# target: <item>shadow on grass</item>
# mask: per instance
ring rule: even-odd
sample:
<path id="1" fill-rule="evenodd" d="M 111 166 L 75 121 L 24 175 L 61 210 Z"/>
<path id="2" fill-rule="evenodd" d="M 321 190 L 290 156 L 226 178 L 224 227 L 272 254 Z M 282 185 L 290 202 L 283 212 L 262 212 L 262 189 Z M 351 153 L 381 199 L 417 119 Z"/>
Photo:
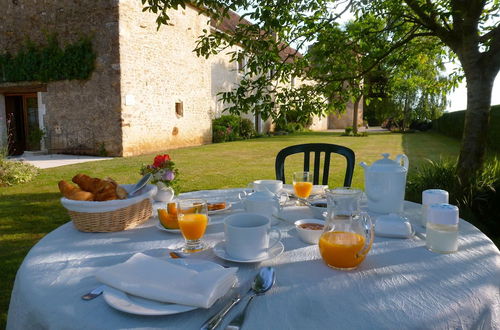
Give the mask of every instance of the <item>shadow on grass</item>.
<path id="1" fill-rule="evenodd" d="M 2 310 L 0 317 L 0 328 L 5 328 L 8 307 L 16 273 L 24 258 L 31 248 L 45 235 L 61 225 L 69 221 L 69 218 L 66 211 L 59 202 L 60 193 L 42 193 L 40 194 L 24 194 L 4 195 L 0 200 L 0 230 L 2 234 L 0 240 L 0 255 L 2 267 L 2 272 L 0 274 L 0 310 Z"/>

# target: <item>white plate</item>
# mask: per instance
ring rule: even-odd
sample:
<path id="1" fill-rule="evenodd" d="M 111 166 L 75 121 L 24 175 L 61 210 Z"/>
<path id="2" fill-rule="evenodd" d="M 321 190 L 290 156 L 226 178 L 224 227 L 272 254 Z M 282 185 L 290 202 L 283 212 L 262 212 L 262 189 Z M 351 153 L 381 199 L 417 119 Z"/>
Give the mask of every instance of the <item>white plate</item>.
<path id="1" fill-rule="evenodd" d="M 158 315 L 167 315 L 181 313 L 196 309 L 199 307 L 175 304 L 169 303 L 165 303 L 143 298 L 126 293 L 111 287 L 106 286 L 103 295 L 105 301 L 112 307 L 123 312 L 139 315 L 147 315 L 151 316 Z M 193 259 L 171 259 L 170 262 L 186 266 L 188 268 L 200 271 L 205 270 L 209 270 L 218 268 L 222 266 L 209 261 Z"/>
<path id="2" fill-rule="evenodd" d="M 318 195 L 323 195 L 326 188 L 328 188 L 328 186 L 326 185 L 313 185 L 313 188 L 311 192 L 311 196 Z M 293 185 L 291 184 L 284 184 L 283 187 L 283 191 L 293 195 L 294 193 Z"/>
<path id="3" fill-rule="evenodd" d="M 252 263 L 264 261 L 269 259 L 274 258 L 282 254 L 284 250 L 284 246 L 282 242 L 278 242 L 275 246 L 270 249 L 266 255 L 260 258 L 252 259 L 241 259 L 233 257 L 227 254 L 225 248 L 225 242 L 219 242 L 214 246 L 213 250 L 215 255 L 220 258 L 229 261 L 241 263 Z"/>
<path id="4" fill-rule="evenodd" d="M 112 307 L 123 312 L 139 315 L 148 315 L 152 316 L 157 315 L 167 315 L 185 312 L 197 309 L 197 307 L 166 303 L 159 302 L 135 296 L 126 293 L 111 287 L 106 286 L 103 295 L 105 301 Z"/>
<path id="5" fill-rule="evenodd" d="M 169 229 L 165 228 L 159 221 L 156 224 L 156 228 L 162 231 L 179 234 L 181 233 L 180 229 Z"/>
<path id="6" fill-rule="evenodd" d="M 213 214 L 217 214 L 225 211 L 231 208 L 232 204 L 231 202 L 227 201 L 220 201 L 226 203 L 226 207 L 225 208 L 211 211 L 209 209 L 208 213 L 209 215 Z M 213 201 L 215 202 L 208 202 L 208 204 L 214 203 L 218 203 L 218 201 Z"/>
<path id="7" fill-rule="evenodd" d="M 168 229 L 163 226 L 158 219 L 158 222 L 156 224 L 156 228 L 158 228 L 160 230 L 165 231 L 171 233 L 181 234 L 181 233 L 180 229 Z M 208 222 L 207 226 L 210 225 L 211 221 L 209 216 L 208 218 Z"/>

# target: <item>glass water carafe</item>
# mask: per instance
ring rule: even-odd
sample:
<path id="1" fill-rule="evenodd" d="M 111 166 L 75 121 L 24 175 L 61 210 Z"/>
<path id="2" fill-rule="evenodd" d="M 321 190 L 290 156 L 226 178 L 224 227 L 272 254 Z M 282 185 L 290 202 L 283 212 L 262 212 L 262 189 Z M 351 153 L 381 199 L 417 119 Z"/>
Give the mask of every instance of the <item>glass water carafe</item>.
<path id="1" fill-rule="evenodd" d="M 333 268 L 345 270 L 354 269 L 363 261 L 370 250 L 373 242 L 374 234 L 373 225 L 369 215 L 365 212 L 361 212 L 359 208 L 360 199 L 362 194 L 361 190 L 344 187 L 344 188 L 326 189 L 327 203 L 327 217 L 324 231 L 319 240 L 319 247 L 321 256 L 327 265 Z"/>

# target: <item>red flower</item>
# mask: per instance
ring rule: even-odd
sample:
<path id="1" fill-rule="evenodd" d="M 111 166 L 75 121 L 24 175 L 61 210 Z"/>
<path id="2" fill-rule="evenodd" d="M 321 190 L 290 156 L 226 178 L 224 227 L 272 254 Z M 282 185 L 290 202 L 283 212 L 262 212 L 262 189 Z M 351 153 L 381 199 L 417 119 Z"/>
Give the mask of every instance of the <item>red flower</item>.
<path id="1" fill-rule="evenodd" d="M 165 155 L 157 155 L 154 159 L 154 161 L 153 166 L 158 168 L 159 167 L 166 161 L 170 161 L 171 160 L 169 155 L 167 154 L 163 154 Z"/>

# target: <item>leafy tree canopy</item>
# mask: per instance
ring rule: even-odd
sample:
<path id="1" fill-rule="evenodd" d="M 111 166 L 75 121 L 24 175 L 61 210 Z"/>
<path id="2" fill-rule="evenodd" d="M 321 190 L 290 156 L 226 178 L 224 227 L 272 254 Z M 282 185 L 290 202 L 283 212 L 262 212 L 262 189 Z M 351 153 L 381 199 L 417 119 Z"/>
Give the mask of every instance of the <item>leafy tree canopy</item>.
<path id="1" fill-rule="evenodd" d="M 278 116 L 281 102 L 296 97 L 295 88 L 284 89 L 284 85 L 289 84 L 291 76 L 299 77 L 310 70 L 309 56 L 302 56 L 295 52 L 287 52 L 287 44 L 297 45 L 297 49 L 316 41 L 321 34 L 328 36 L 329 31 L 338 27 L 336 22 L 340 15 L 348 11 L 353 12 L 356 19 L 366 22 L 352 29 L 367 39 L 356 43 L 360 49 L 373 47 L 373 53 L 377 59 L 367 66 L 363 65 L 346 76 L 344 80 L 359 79 L 386 61 L 390 61 L 390 55 L 417 39 L 426 38 L 444 46 L 460 61 L 467 82 L 468 103 L 458 171 L 462 179 L 467 180 L 468 174 L 481 168 L 484 161 L 492 88 L 494 79 L 500 68 L 500 24 L 498 19 L 500 4 L 499 0 L 440 0 L 436 1 L 416 0 L 343 0 L 337 1 L 315 0 L 233 0 L 196 0 L 190 2 L 212 18 L 216 22 L 227 16 L 230 10 L 247 13 L 241 18 L 249 18 L 255 25 L 243 20 L 230 35 L 218 30 L 208 31 L 199 39 L 196 50 L 199 55 L 207 56 L 222 51 L 227 51 L 237 45 L 243 47 L 244 52 L 232 52 L 233 61 L 247 56 L 247 71 L 239 86 L 233 91 L 222 95 L 223 100 L 234 105 L 228 109 L 233 113 L 248 112 L 260 113 L 264 118 Z M 142 0 L 146 10 L 156 13 L 159 26 L 168 22 L 168 9 L 186 5 L 184 0 Z M 324 108 L 315 108 L 325 103 L 324 97 L 315 88 L 307 87 L 307 104 L 303 104 L 303 110 L 315 114 L 321 114 Z M 380 33 L 387 37 L 388 44 L 381 48 L 377 42 Z M 372 23 L 369 17 L 383 17 L 385 22 L 382 30 L 376 21 Z"/>

